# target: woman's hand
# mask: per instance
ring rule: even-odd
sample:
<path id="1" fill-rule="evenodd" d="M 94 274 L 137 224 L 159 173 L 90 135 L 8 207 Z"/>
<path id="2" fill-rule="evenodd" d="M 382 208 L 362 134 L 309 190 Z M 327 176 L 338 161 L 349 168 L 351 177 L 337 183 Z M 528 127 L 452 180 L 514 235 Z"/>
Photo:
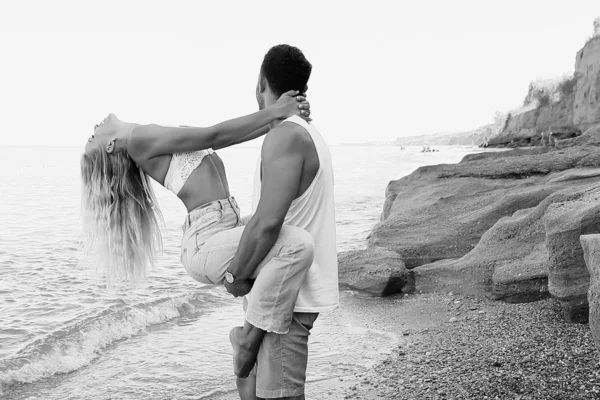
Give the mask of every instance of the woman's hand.
<path id="1" fill-rule="evenodd" d="M 308 122 L 311 122 L 310 113 L 310 105 L 304 96 L 298 95 L 299 91 L 292 90 L 282 94 L 274 106 L 280 114 L 280 118 L 284 119 L 295 115 L 299 116 Z"/>

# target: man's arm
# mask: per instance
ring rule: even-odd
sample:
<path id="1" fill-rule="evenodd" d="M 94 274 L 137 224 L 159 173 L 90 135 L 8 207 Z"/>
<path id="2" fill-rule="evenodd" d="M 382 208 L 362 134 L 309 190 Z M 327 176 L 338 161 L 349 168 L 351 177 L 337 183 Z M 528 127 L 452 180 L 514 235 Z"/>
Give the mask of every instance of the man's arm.
<path id="1" fill-rule="evenodd" d="M 298 194 L 304 161 L 303 149 L 306 144 L 306 139 L 295 123 L 283 123 L 267 135 L 262 148 L 262 174 L 261 196 L 257 209 L 244 230 L 237 252 L 231 263 L 229 270 L 238 280 L 248 279 L 269 251 L 276 241 L 290 206 Z"/>

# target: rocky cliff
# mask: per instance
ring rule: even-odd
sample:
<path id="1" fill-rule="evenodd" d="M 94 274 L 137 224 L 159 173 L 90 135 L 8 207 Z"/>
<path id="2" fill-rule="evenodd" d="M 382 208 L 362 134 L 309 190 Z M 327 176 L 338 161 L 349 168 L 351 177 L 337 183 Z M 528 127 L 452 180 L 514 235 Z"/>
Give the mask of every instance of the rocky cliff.
<path id="1" fill-rule="evenodd" d="M 600 124 L 576 138 L 562 140 L 556 148 L 517 149 L 505 152 L 475 154 L 464 158 L 459 164 L 422 167 L 411 174 L 388 185 L 381 220 L 372 230 L 365 254 L 340 255 L 341 283 L 350 287 L 377 287 L 371 293 L 450 291 L 483 295 L 510 302 L 531 301 L 552 295 L 562 303 L 567 321 L 587 321 L 587 289 L 589 281 L 579 237 L 586 234 L 600 233 Z M 387 261 L 372 271 L 360 270 L 360 276 L 370 279 L 383 279 L 381 283 L 359 282 L 356 277 L 356 262 L 366 266 L 373 253 Z"/>
<path id="2" fill-rule="evenodd" d="M 510 115 L 504 129 L 491 139 L 488 144 L 493 147 L 514 147 L 533 146 L 542 144 L 542 134 L 550 132 L 557 134 L 559 139 L 575 136 L 600 122 L 600 37 L 594 37 L 588 41 L 582 49 L 576 54 L 575 70 L 572 80 L 574 85 L 561 93 L 558 100 L 516 115 Z"/>
<path id="3" fill-rule="evenodd" d="M 600 37 L 595 37 L 588 42 L 577 54 L 575 72 L 577 79 L 576 89 L 574 94 L 573 115 L 573 124 L 584 129 L 600 121 Z"/>

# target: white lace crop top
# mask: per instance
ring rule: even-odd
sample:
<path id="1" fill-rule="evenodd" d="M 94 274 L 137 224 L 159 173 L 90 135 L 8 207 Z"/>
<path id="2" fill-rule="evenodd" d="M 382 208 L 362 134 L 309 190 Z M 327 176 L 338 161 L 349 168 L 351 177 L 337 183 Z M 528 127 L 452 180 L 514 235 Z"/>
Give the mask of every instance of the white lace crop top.
<path id="1" fill-rule="evenodd" d="M 164 187 L 177 195 L 180 191 L 193 171 L 200 165 L 204 157 L 213 153 L 211 149 L 203 150 L 191 152 L 177 153 L 173 154 L 164 182 Z"/>

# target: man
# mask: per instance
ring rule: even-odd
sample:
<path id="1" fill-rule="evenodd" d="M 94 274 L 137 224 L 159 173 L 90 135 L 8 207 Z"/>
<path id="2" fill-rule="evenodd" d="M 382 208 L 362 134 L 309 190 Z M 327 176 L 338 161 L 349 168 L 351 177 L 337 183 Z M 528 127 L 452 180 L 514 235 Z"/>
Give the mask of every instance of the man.
<path id="1" fill-rule="evenodd" d="M 235 278 L 233 283 L 226 283 L 227 290 L 236 296 L 246 294 L 250 285 L 247 280 L 274 243 L 283 224 L 304 229 L 312 235 L 315 243 L 314 260 L 300 289 L 288 333 L 282 334 L 261 331 L 247 324 L 233 329 L 230 336 L 234 350 L 234 365 L 240 397 L 244 400 L 264 398 L 275 399 L 303 399 L 308 353 L 308 335 L 319 313 L 335 309 L 339 303 L 333 176 L 330 152 L 317 129 L 300 118 L 293 117 L 273 124 L 263 143 L 254 191 L 254 214 L 245 228 L 236 254 L 227 271 Z M 286 45 L 279 45 L 270 49 L 263 61 L 257 86 L 257 100 L 261 109 L 276 102 L 281 93 L 294 89 L 305 92 L 312 67 L 299 49 Z M 251 348 L 246 338 L 264 334 L 260 348 Z M 254 291 L 248 296 L 265 295 Z M 247 379 L 245 377 L 254 365 L 254 369 Z"/>

